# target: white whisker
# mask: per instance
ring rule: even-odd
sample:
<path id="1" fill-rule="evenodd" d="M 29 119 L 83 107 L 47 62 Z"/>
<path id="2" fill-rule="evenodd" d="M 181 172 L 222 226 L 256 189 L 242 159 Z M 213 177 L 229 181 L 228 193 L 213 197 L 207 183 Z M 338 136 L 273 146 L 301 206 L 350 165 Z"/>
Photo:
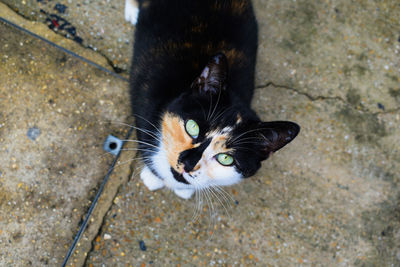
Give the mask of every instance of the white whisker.
<path id="1" fill-rule="evenodd" d="M 263 130 L 270 129 L 268 128 L 259 128 L 255 129 L 249 130 L 239 135 L 232 140 L 231 139 L 230 143 L 234 143 L 236 140 L 244 135 L 249 133 L 258 131 Z"/>
<path id="2" fill-rule="evenodd" d="M 152 123 L 142 116 L 141 116 L 137 114 L 132 114 L 136 117 L 138 117 L 142 119 L 148 123 L 152 126 L 153 126 L 155 130 L 157 130 L 160 135 L 162 135 L 162 134 L 158 127 L 157 127 Z"/>
<path id="3" fill-rule="evenodd" d="M 215 112 L 219 103 L 220 98 L 221 94 L 221 91 L 223 90 L 219 90 L 217 101 L 212 112 L 210 116 L 210 119 L 214 118 L 213 117 L 213 115 Z"/>
<path id="4" fill-rule="evenodd" d="M 123 125 L 128 127 L 133 128 L 142 132 L 148 135 L 161 142 L 157 135 L 151 131 L 149 130 L 143 129 L 139 127 L 128 124 L 123 122 L 111 121 L 110 122 L 110 123 Z"/>
<path id="5" fill-rule="evenodd" d="M 216 190 L 212 187 L 210 187 L 210 191 L 214 196 L 220 204 L 221 204 L 225 211 L 228 217 L 231 218 L 226 206 L 224 205 L 223 201 L 219 198 L 217 192 L 219 191 L 214 191 Z"/>
<path id="6" fill-rule="evenodd" d="M 120 141 L 129 142 L 133 142 L 141 144 L 144 144 L 158 149 L 159 147 L 150 143 L 144 141 L 129 139 L 127 140 L 122 140 Z"/>

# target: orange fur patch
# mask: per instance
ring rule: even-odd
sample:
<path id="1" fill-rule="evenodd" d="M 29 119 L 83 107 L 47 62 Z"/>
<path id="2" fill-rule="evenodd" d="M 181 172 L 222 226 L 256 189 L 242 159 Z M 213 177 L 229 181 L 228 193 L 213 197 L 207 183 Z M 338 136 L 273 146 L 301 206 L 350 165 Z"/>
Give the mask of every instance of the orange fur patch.
<path id="1" fill-rule="evenodd" d="M 232 0 L 232 2 L 230 6 L 226 5 L 228 4 L 222 1 L 215 1 L 215 3 L 213 7 L 216 10 L 225 10 L 229 9 L 232 13 L 234 15 L 242 15 L 248 8 L 248 1 L 244 0 Z"/>
<path id="2" fill-rule="evenodd" d="M 215 151 L 217 153 L 224 153 L 228 151 L 226 148 L 225 143 L 227 139 L 228 138 L 224 135 L 220 135 L 213 138 L 211 144 L 213 151 Z"/>
<path id="3" fill-rule="evenodd" d="M 244 53 L 233 48 L 233 49 L 223 51 L 225 54 L 227 58 L 229 65 L 241 65 L 247 61 L 247 59 Z"/>
<path id="4" fill-rule="evenodd" d="M 162 138 L 167 154 L 168 161 L 171 166 L 179 172 L 182 172 L 183 167 L 182 164 L 178 164 L 178 159 L 181 152 L 188 149 L 195 147 L 192 143 L 192 138 L 187 134 L 185 129 L 183 120 L 179 117 L 175 115 L 170 113 L 166 113 L 162 120 Z"/>

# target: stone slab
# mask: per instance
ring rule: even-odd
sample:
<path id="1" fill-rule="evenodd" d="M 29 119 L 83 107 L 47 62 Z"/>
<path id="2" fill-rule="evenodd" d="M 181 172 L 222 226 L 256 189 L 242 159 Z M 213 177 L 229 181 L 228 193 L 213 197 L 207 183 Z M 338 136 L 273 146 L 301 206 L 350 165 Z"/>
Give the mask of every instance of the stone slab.
<path id="1" fill-rule="evenodd" d="M 133 176 L 120 175 L 128 183 L 121 188 L 103 222 L 100 231 L 91 244 L 82 249 L 75 259 L 76 265 L 97 266 L 177 265 L 188 266 L 216 265 L 261 266 L 400 266 L 400 191 L 399 187 L 400 155 L 400 86 L 399 29 L 400 8 L 395 0 L 371 2 L 284 0 L 254 0 L 255 8 L 259 23 L 260 41 L 256 75 L 257 89 L 254 106 L 264 120 L 289 119 L 297 122 L 303 127 L 299 137 L 289 146 L 273 156 L 256 176 L 236 186 L 203 197 L 198 219 L 193 219 L 200 200 L 183 201 L 167 190 L 149 192 L 137 178 L 140 167 L 132 166 Z M 93 21 L 89 23 L 73 23 L 83 40 L 91 40 L 83 46 L 96 48 L 109 58 L 116 59 L 114 66 L 127 69 L 131 48 L 127 41 L 133 28 L 123 22 L 123 0 L 104 5 L 96 1 L 85 1 L 85 8 L 70 8 L 65 15 L 68 21 Z M 1 0 L 32 20 L 44 21 L 36 15 L 39 3 L 33 1 L 17 2 Z M 46 12 L 54 8 L 55 1 L 43 1 Z M 127 46 L 113 43 L 119 36 Z M 112 57 L 105 53 L 108 48 L 116 55 Z M 125 156 L 134 160 L 134 154 Z M 107 26 L 102 33 L 102 24 Z"/>
<path id="2" fill-rule="evenodd" d="M 96 192 L 97 188 L 106 173 L 113 158 L 102 150 L 102 145 L 109 133 L 123 138 L 129 128 L 116 122 L 127 122 L 130 111 L 126 82 L 92 67 L 62 52 L 7 25 L 0 23 L 0 107 L 0 266 L 55 266 L 60 265 Z M 115 188 L 108 192 L 109 200 L 102 200 L 107 208 L 102 210 L 103 203 L 99 203 L 87 232 L 97 234 L 104 214 L 107 210 L 120 183 L 129 176 L 130 169 L 129 165 L 120 165 L 118 175 L 112 176 L 110 186 Z M 81 242 L 82 247 L 89 239 L 89 250 L 92 241 L 90 237 L 84 236 Z"/>

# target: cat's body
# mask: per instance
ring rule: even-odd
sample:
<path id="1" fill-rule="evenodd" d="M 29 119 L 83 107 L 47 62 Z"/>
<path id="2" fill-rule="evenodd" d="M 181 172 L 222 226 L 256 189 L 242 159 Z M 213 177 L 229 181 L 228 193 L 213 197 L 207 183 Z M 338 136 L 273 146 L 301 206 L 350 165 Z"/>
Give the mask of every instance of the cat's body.
<path id="1" fill-rule="evenodd" d="M 286 122 L 262 123 L 250 106 L 254 88 L 254 77 L 257 47 L 257 25 L 250 0 L 242 0 L 156 0 L 139 1 L 139 15 L 136 27 L 134 51 L 131 72 L 131 91 L 133 110 L 138 128 L 137 135 L 145 164 L 141 177 L 146 185 L 152 190 L 166 186 L 172 189 L 182 198 L 189 198 L 195 190 L 215 185 L 230 185 L 254 174 L 260 168 L 260 162 L 292 140 L 297 135 L 299 128 L 295 123 Z"/>

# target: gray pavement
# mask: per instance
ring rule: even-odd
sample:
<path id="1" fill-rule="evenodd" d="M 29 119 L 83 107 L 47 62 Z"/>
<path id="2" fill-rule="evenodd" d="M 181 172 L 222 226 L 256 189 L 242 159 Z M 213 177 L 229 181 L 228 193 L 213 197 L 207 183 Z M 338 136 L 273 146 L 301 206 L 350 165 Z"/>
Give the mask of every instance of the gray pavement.
<path id="1" fill-rule="evenodd" d="M 124 164 L 117 169 L 71 262 L 71 266 L 256 266 L 400 266 L 400 89 L 400 7 L 397 1 L 269 1 L 255 0 L 255 5 L 260 27 L 260 46 L 257 65 L 257 89 L 253 105 L 264 120 L 288 119 L 298 122 L 302 127 L 301 133 L 292 144 L 273 156 L 255 177 L 203 198 L 199 217 L 193 219 L 199 199 L 185 201 L 166 190 L 149 192 L 138 178 L 140 163 Z M 127 83 L 85 65 L 6 26 L 0 25 L 0 48 L 0 145 L 0 265 L 31 266 L 54 266 L 61 262 L 112 158 L 101 150 L 101 143 L 110 132 L 122 138 L 129 128 L 101 121 L 122 121 L 130 123 Z M 104 25 L 125 41 L 134 29 L 124 23 L 122 15 L 123 1 L 117 1 L 112 4 L 84 1 L 85 8 L 76 8 L 67 1 L 57 1 L 67 6 L 66 13 L 59 14 L 70 22 L 83 40 L 80 44 L 70 41 L 65 46 L 108 67 L 114 59 L 122 60 L 111 67 L 120 66 L 123 75 L 129 64 L 130 47 L 117 45 L 114 35 L 95 29 L 93 35 L 85 28 L 89 25 Z M 17 18 L 11 11 L 1 14 L 15 19 L 43 35 L 52 33 L 43 26 L 43 17 L 34 13 L 41 9 L 54 10 L 55 1 L 24 1 L 16 3 L 3 0 L 27 19 L 40 21 L 36 23 Z M 91 24 L 79 23 L 72 18 L 85 19 L 85 10 L 91 10 Z M 135 151 L 123 151 L 121 163 L 135 158 Z M 104 52 L 102 46 L 114 49 L 115 57 Z M 89 46 L 98 47 L 97 51 L 84 49 Z M 104 39 L 95 39 L 98 30 Z"/>

